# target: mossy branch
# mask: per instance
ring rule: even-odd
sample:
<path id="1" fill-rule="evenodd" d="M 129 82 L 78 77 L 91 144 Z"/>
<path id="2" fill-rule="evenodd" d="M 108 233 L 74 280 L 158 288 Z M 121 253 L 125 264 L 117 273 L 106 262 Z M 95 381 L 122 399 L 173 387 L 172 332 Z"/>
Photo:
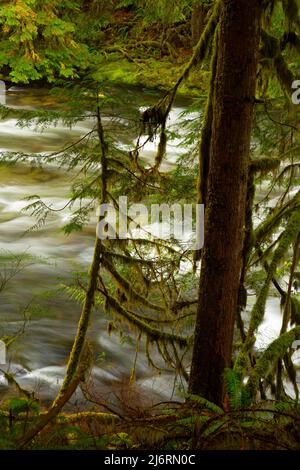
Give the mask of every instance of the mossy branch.
<path id="1" fill-rule="evenodd" d="M 102 259 L 103 245 L 101 240 L 97 238 L 95 240 L 93 258 L 90 270 L 88 286 L 86 292 L 81 314 L 78 325 L 76 334 L 68 361 L 66 374 L 61 388 L 51 407 L 55 409 L 57 405 L 63 398 L 67 392 L 78 370 L 86 344 L 86 336 L 89 325 L 92 312 L 94 307 L 95 295 L 97 288 L 97 281 Z M 108 182 L 107 177 L 107 144 L 104 137 L 104 131 L 102 123 L 99 100 L 97 103 L 97 131 L 100 148 L 100 161 L 102 170 L 99 179 L 99 204 L 107 203 L 107 186 Z M 99 221 L 103 220 L 101 215 Z"/>
<path id="2" fill-rule="evenodd" d="M 281 207 L 275 209 L 272 214 L 257 227 L 254 232 L 255 245 L 258 246 L 269 236 L 274 232 L 274 231 L 280 224 L 284 218 L 290 216 L 291 213 L 296 210 L 299 210 L 300 202 L 300 191 L 298 191 L 295 196 L 288 201 Z"/>
<path id="3" fill-rule="evenodd" d="M 284 356 L 295 340 L 300 340 L 300 325 L 282 335 L 270 344 L 267 349 L 263 352 L 261 356 L 257 361 L 256 365 L 250 374 L 249 381 L 248 379 L 247 387 L 252 397 L 255 397 L 258 387 L 259 379 L 267 376 L 270 371 L 274 366 L 279 359 L 284 357 Z"/>
<path id="4" fill-rule="evenodd" d="M 116 282 L 118 286 L 124 294 L 126 294 L 130 300 L 134 300 L 148 308 L 152 309 L 152 310 L 164 313 L 165 309 L 151 302 L 146 298 L 142 296 L 135 291 L 131 285 L 113 266 L 104 256 L 102 263 L 103 265 Z"/>
<path id="5" fill-rule="evenodd" d="M 281 161 L 277 158 L 263 158 L 256 160 L 252 160 L 250 166 L 250 171 L 254 173 L 266 173 L 272 171 L 276 169 L 280 166 Z"/>
<path id="6" fill-rule="evenodd" d="M 135 313 L 128 310 L 122 307 L 117 301 L 117 300 L 110 296 L 107 292 L 101 291 L 106 298 L 107 303 L 115 313 L 121 316 L 125 320 L 127 320 L 130 325 L 135 327 L 141 332 L 147 336 L 151 342 L 165 341 L 170 342 L 174 342 L 182 348 L 187 347 L 190 343 L 190 338 L 184 337 L 170 333 L 159 330 L 155 328 L 148 324 L 145 320 L 141 320 Z"/>
<path id="7" fill-rule="evenodd" d="M 291 96 L 292 84 L 294 80 L 294 76 L 292 72 L 289 68 L 281 52 L 282 48 L 281 47 L 280 40 L 268 33 L 264 30 L 262 30 L 261 37 L 262 43 L 261 52 L 262 58 L 273 61 L 273 63 L 277 76 L 279 82 L 281 86 L 287 97 L 291 100 Z"/>
<path id="8" fill-rule="evenodd" d="M 268 274 L 263 286 L 258 296 L 251 313 L 251 317 L 247 335 L 247 339 L 251 338 L 256 330 L 263 320 L 266 303 L 270 285 L 275 273 L 276 268 L 283 259 L 288 249 L 297 237 L 300 230 L 300 211 L 296 210 L 290 217 L 283 235 L 273 255 Z"/>
<path id="9" fill-rule="evenodd" d="M 187 79 L 192 69 L 200 64 L 205 58 L 209 47 L 214 36 L 219 19 L 220 11 L 222 2 L 218 0 L 215 5 L 214 9 L 204 30 L 196 46 L 192 57 L 174 86 L 158 103 L 145 111 L 142 116 L 142 131 L 144 133 L 146 129 L 150 136 L 154 135 L 159 127 L 161 128 L 160 139 L 157 152 L 155 159 L 155 164 L 153 169 L 157 171 L 165 155 L 167 142 L 166 125 L 167 119 L 172 108 L 178 89 L 183 81 Z"/>

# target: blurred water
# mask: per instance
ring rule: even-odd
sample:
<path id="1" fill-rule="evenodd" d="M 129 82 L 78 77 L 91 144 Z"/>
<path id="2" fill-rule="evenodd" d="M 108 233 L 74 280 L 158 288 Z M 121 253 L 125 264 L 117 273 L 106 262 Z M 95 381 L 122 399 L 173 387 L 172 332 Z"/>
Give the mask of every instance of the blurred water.
<path id="1" fill-rule="evenodd" d="M 51 165 L 42 171 L 27 164 L 1 168 L 0 177 L 0 256 L 8 251 L 15 254 L 25 252 L 40 258 L 10 281 L 8 288 L 0 294 L 0 334 L 12 334 L 21 329 L 23 324 L 22 313 L 26 305 L 35 305 L 31 320 L 26 326 L 25 331 L 14 344 L 9 353 L 10 362 L 6 367 L 15 374 L 21 386 L 33 390 L 45 401 L 53 399 L 64 375 L 66 362 L 72 343 L 80 313 L 80 305 L 54 292 L 59 282 L 67 282 L 72 278 L 74 271 L 86 272 L 92 257 L 95 232 L 95 220 L 81 232 L 65 236 L 61 230 L 68 217 L 68 212 L 64 211 L 52 214 L 45 225 L 38 230 L 29 231 L 36 221 L 21 210 L 29 204 L 23 198 L 33 195 L 41 196 L 44 202 L 57 209 L 65 206 L 70 192 L 73 174 Z M 107 320 L 104 312 L 97 310 L 89 334 L 96 358 L 101 353 L 105 352 L 105 359 L 100 366 L 96 365 L 93 371 L 93 382 L 98 392 L 111 394 L 111 386 L 113 382 L 122 383 L 123 379 L 129 376 L 134 362 L 135 348 L 129 334 L 128 341 L 122 344 L 117 336 L 109 336 L 106 331 Z M 41 133 L 33 128 L 19 128 L 15 119 L 8 119 L 0 122 L 0 151 L 10 151 L 40 154 L 59 150 L 68 143 L 76 141 L 94 126 L 90 119 L 80 122 L 71 129 L 59 124 L 55 127 L 49 127 Z M 141 352 L 137 362 L 137 385 L 155 397 L 171 398 L 173 390 L 173 379 L 166 374 L 161 376 L 149 369 L 147 361 Z M 8 105 L 14 108 L 31 109 L 39 106 L 50 107 L 53 103 L 46 90 L 13 88 L 7 93 L 6 100 Z M 150 142 L 145 148 L 144 158 L 150 160 L 154 158 L 154 146 Z M 166 165 L 172 165 L 177 160 L 176 145 L 173 150 L 169 147 L 170 162 Z M 0 396 L 7 391 L 6 382 L 2 375 L 0 379 Z M 6 268 L 4 261 L 0 258 L 0 271 Z M 183 108 L 174 111 L 176 117 Z"/>
<path id="2" fill-rule="evenodd" d="M 15 374 L 22 387 L 34 390 L 46 401 L 53 399 L 64 375 L 66 362 L 80 313 L 80 305 L 54 292 L 59 282 L 67 282 L 72 278 L 74 271 L 86 272 L 92 257 L 95 232 L 94 220 L 81 232 L 65 236 L 61 229 L 68 216 L 66 211 L 54 213 L 48 220 L 47 224 L 37 231 L 28 231 L 35 222 L 30 216 L 21 211 L 29 203 L 23 198 L 36 194 L 42 197 L 45 202 L 56 208 L 64 207 L 67 202 L 73 175 L 52 165 L 43 170 L 33 168 L 28 164 L 8 168 L 1 166 L 0 179 L 0 255 L 7 251 L 14 253 L 28 253 L 42 258 L 21 272 L 11 281 L 7 290 L 0 292 L 0 334 L 12 334 L 21 329 L 23 324 L 22 314 L 25 306 L 38 304 L 24 332 L 9 351 L 10 363 L 6 366 Z M 93 374 L 94 388 L 103 395 L 111 396 L 113 384 L 121 383 L 129 374 L 134 362 L 135 346 L 130 342 L 120 343 L 118 336 L 109 336 L 106 330 L 106 320 L 104 312 L 96 310 L 89 335 L 96 357 L 101 353 L 105 352 L 105 360 L 94 367 Z M 90 130 L 93 124 L 89 118 L 70 129 L 60 125 L 46 129 L 42 134 L 35 129 L 19 128 L 15 119 L 8 119 L 0 122 L 0 151 L 40 153 L 59 150 L 68 143 L 73 142 Z M 146 358 L 140 353 L 137 363 L 137 384 L 148 396 L 170 398 L 174 390 L 174 376 L 167 374 L 158 375 L 149 368 Z M 44 90 L 33 90 L 13 88 L 6 94 L 7 105 L 17 108 L 30 109 L 37 106 L 53 106 L 53 101 Z M 281 319 L 279 300 L 271 297 L 268 301 L 265 319 L 259 330 L 256 347 L 261 350 L 276 337 L 280 329 Z M 171 169 L 184 150 L 178 146 L 180 142 L 176 136 L 168 146 L 167 157 L 163 170 Z M 141 155 L 149 163 L 153 162 L 156 142 L 148 142 Z M 175 107 L 171 115 L 171 124 L 177 122 L 184 107 Z M 7 392 L 6 382 L 0 373 L 0 395 Z M 0 258 L 0 271 L 5 269 L 4 261 Z M 75 402 L 82 397 L 78 391 Z"/>

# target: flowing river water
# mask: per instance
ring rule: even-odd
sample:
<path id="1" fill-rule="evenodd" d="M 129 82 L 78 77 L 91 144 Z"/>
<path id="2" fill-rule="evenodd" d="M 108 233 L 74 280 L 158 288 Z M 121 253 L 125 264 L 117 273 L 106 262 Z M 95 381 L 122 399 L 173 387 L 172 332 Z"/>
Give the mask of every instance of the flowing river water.
<path id="1" fill-rule="evenodd" d="M 20 385 L 29 390 L 34 390 L 46 402 L 53 399 L 64 375 L 65 366 L 80 314 L 80 305 L 55 291 L 57 284 L 70 281 L 75 271 L 87 271 L 92 256 L 95 228 L 93 222 L 81 232 L 65 236 L 61 229 L 65 222 L 66 212 L 55 212 L 39 230 L 29 231 L 35 220 L 21 210 L 29 203 L 23 198 L 37 194 L 47 203 L 59 208 L 66 204 L 73 176 L 53 165 L 42 170 L 27 164 L 8 167 L 2 166 L 0 172 L 0 261 L 0 271 L 7 271 L 3 254 L 31 254 L 36 257 L 10 281 L 6 289 L 0 292 L 0 336 L 13 334 L 22 329 L 24 308 L 32 309 L 31 318 L 24 330 L 9 350 L 9 363 L 3 367 L 13 372 Z M 118 394 L 124 378 L 128 378 L 135 359 L 135 347 L 132 341 L 120 342 L 118 335 L 109 336 L 106 330 L 106 318 L 97 311 L 94 316 L 89 335 L 91 343 L 99 360 L 93 370 L 94 387 L 104 400 Z M 0 151 L 19 151 L 31 153 L 39 153 L 59 150 L 66 144 L 79 138 L 91 129 L 91 123 L 88 119 L 79 123 L 71 129 L 60 125 L 48 128 L 42 134 L 32 129 L 18 127 L 15 118 L 0 121 Z M 174 391 L 173 376 L 168 373 L 158 374 L 148 367 L 147 359 L 140 353 L 137 362 L 137 380 L 134 393 L 149 397 L 153 400 L 171 398 Z M 6 105 L 27 109 L 31 109 L 40 105 L 47 106 L 49 98 L 46 90 L 12 88 L 7 92 Z M 265 320 L 259 331 L 257 346 L 262 349 L 279 333 L 281 322 L 279 298 L 271 297 L 268 302 Z M 174 165 L 182 150 L 176 146 L 176 140 L 168 149 L 168 165 Z M 0 375 L 0 399 L 9 393 L 9 387 L 4 377 Z M 175 122 L 185 106 L 174 107 L 170 120 Z M 154 145 L 150 143 L 145 149 L 144 158 L 153 158 Z M 79 391 L 69 406 L 74 407 L 80 398 Z"/>

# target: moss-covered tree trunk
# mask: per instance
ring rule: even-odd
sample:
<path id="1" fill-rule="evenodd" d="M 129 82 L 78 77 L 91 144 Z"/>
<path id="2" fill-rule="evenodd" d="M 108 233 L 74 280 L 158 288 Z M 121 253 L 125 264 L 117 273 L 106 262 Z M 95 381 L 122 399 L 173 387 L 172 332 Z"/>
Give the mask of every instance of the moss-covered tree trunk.
<path id="1" fill-rule="evenodd" d="M 215 82 L 207 200 L 206 214 L 205 243 L 202 260 L 198 309 L 195 332 L 195 337 L 189 387 L 191 393 L 200 395 L 218 404 L 222 404 L 224 397 L 224 369 L 230 366 L 231 361 L 234 327 L 238 304 L 238 296 L 242 259 L 250 144 L 259 46 L 261 1 L 257 0 L 223 0 L 218 34 L 219 34 L 216 78 Z"/>
<path id="2" fill-rule="evenodd" d="M 78 323 L 77 330 L 69 357 L 66 372 L 63 383 L 60 390 L 52 404 L 52 408 L 63 401 L 64 396 L 67 396 L 68 390 L 78 371 L 86 343 L 86 337 L 93 309 L 98 283 L 98 277 L 101 265 L 103 250 L 103 246 L 102 242 L 96 235 L 93 258 L 89 273 L 89 280 L 83 304 L 81 315 Z M 101 116 L 99 102 L 97 108 L 97 130 L 98 134 L 100 151 L 101 173 L 99 177 L 100 186 L 99 191 L 99 205 L 107 203 L 107 187 L 108 183 L 107 172 L 107 150 Z M 101 215 L 99 221 L 100 223 L 104 215 Z"/>

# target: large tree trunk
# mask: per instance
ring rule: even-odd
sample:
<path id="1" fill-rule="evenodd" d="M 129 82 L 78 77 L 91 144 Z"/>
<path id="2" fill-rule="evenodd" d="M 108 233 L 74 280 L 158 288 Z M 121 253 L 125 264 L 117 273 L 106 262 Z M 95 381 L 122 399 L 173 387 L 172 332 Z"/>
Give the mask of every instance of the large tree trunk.
<path id="1" fill-rule="evenodd" d="M 208 185 L 208 192 L 206 213 L 205 244 L 203 252 L 200 282 L 199 300 L 189 390 L 192 394 L 198 394 L 220 405 L 224 398 L 224 369 L 230 367 L 231 359 L 234 327 L 237 310 L 239 286 L 242 258 L 250 143 L 258 57 L 260 28 L 260 0 L 223 0 L 219 31 L 217 66 L 213 105 L 213 116 Z"/>

